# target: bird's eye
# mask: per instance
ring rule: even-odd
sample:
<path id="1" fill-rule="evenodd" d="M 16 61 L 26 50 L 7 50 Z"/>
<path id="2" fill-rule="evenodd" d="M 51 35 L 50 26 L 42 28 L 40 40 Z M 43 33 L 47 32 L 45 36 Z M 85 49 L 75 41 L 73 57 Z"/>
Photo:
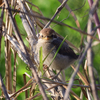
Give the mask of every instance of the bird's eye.
<path id="1" fill-rule="evenodd" d="M 51 37 L 54 37 L 54 35 L 51 35 Z"/>
<path id="2" fill-rule="evenodd" d="M 39 34 L 38 35 L 39 40 L 41 38 L 43 38 L 43 35 Z"/>
<path id="3" fill-rule="evenodd" d="M 43 35 L 40 36 L 43 37 Z"/>

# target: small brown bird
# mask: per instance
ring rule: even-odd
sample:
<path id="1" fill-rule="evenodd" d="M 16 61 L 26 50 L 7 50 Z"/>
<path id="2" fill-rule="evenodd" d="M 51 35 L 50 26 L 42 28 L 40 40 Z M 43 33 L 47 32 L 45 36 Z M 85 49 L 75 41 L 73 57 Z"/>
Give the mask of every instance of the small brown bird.
<path id="1" fill-rule="evenodd" d="M 38 41 L 36 45 L 36 49 L 38 52 L 39 54 L 40 47 L 42 47 L 43 53 L 43 60 L 48 54 L 48 56 L 44 62 L 44 65 L 45 63 L 48 67 L 52 61 L 52 63 L 50 67 L 55 70 L 59 70 L 59 73 L 58 74 L 64 69 L 71 65 L 73 62 L 74 64 L 75 59 L 76 61 L 78 57 L 78 54 L 77 56 L 71 48 L 70 48 L 66 42 L 64 42 L 57 54 L 54 60 L 53 59 L 53 63 L 52 60 L 56 52 L 63 40 L 64 39 L 62 39 L 56 35 L 54 30 L 50 28 L 44 28 L 46 29 L 42 29 L 39 34 Z"/>

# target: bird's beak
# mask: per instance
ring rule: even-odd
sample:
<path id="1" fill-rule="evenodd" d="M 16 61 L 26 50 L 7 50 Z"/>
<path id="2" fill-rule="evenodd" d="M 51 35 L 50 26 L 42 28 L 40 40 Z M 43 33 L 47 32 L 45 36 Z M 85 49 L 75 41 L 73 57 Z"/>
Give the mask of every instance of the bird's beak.
<path id="1" fill-rule="evenodd" d="M 49 40 L 53 38 L 50 37 L 45 37 L 42 39 Z"/>

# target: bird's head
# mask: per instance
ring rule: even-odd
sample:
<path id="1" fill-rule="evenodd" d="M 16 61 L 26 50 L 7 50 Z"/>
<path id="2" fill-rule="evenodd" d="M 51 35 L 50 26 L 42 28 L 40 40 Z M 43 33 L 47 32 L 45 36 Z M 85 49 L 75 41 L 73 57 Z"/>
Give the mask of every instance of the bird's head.
<path id="1" fill-rule="evenodd" d="M 41 41 L 48 42 L 53 41 L 56 37 L 57 39 L 57 37 L 54 30 L 50 28 L 44 28 L 46 29 L 42 29 L 39 34 L 38 40 Z"/>

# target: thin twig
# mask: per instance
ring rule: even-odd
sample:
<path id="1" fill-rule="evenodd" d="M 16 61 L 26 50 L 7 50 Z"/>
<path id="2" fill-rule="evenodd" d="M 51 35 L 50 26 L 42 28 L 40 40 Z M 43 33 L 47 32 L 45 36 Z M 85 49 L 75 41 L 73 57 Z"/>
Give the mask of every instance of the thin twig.
<path id="1" fill-rule="evenodd" d="M 5 38 L 5 66 L 6 72 L 5 70 L 6 74 L 6 87 L 8 92 L 11 93 L 12 93 L 12 81 L 11 83 L 12 79 L 11 66 L 11 45 L 9 41 L 8 41 L 6 37 Z M 6 19 L 5 28 L 7 29 L 6 34 L 8 33 L 11 37 L 12 34 L 12 25 L 10 21 L 8 20 L 10 20 L 9 17 L 8 12 L 7 10 L 5 15 Z"/>
<path id="2" fill-rule="evenodd" d="M 27 98 L 26 100 L 32 100 L 41 95 L 41 93 L 36 94 L 35 96 Z M 57 87 L 57 85 L 56 85 L 54 86 L 53 86 L 49 88 L 46 89 L 46 91 L 48 91 L 53 88 Z"/>
<path id="3" fill-rule="evenodd" d="M 66 2 L 65 8 L 71 13 L 71 14 L 75 21 L 78 28 L 81 29 L 80 26 L 80 24 L 75 14 L 74 13 L 67 4 Z M 80 49 L 82 49 L 82 44 L 84 37 L 83 39 L 83 35 L 80 31 L 81 36 L 80 41 Z M 63 2 L 63 0 L 58 0 L 59 2 Z M 85 4 L 85 3 L 84 2 L 84 4 Z"/>
<path id="4" fill-rule="evenodd" d="M 99 2 L 99 0 L 95 0 L 94 6 L 93 4 L 93 0 L 88 0 L 88 2 L 92 12 L 93 12 L 94 15 L 93 16 L 94 21 L 96 26 L 99 26 L 100 24 L 100 23 L 97 13 L 94 8 L 95 7 L 97 7 L 98 3 L 95 2 Z M 100 41 L 100 28 L 97 29 L 99 39 Z M 95 6 L 95 4 L 96 4 L 96 5 Z M 93 6 L 92 7 L 92 5 L 93 5 Z M 95 12 L 95 13 L 94 14 L 94 12 Z"/>
<path id="5" fill-rule="evenodd" d="M 10 100 L 9 96 L 8 95 L 7 91 L 3 83 L 3 81 L 0 73 L 0 85 L 2 89 L 5 96 L 6 100 Z"/>
<path id="6" fill-rule="evenodd" d="M 26 77 L 25 73 L 24 75 L 23 73 L 24 85 L 26 85 L 27 84 Z M 28 91 L 26 89 L 25 94 L 25 98 L 28 98 Z"/>
<path id="7" fill-rule="evenodd" d="M 15 50 L 14 53 L 14 64 L 13 77 L 13 93 L 16 92 L 16 77 L 17 79 L 16 72 L 17 71 L 16 64 L 16 56 L 17 54 Z"/>
<path id="8" fill-rule="evenodd" d="M 54 19 L 57 15 L 63 8 L 68 0 L 64 0 L 62 3 L 57 9 L 54 15 L 50 20 L 45 26 L 44 28 L 50 27 L 49 26 L 50 24 Z"/>
<path id="9" fill-rule="evenodd" d="M 83 4 L 79 7 L 72 10 L 72 11 L 76 11 L 79 10 L 85 6 L 86 2 L 86 0 L 85 0 Z"/>
<path id="10" fill-rule="evenodd" d="M 32 82 L 30 82 L 25 85 L 20 89 L 11 95 L 10 98 L 14 97 L 15 95 L 20 93 L 22 91 L 28 87 L 32 84 L 34 83 Z"/>
<path id="11" fill-rule="evenodd" d="M 85 85 L 89 85 L 88 81 L 86 79 L 79 70 L 77 73 L 77 74 L 84 83 Z M 74 66 L 72 64 L 71 67 L 75 70 L 76 70 Z"/>
<path id="12" fill-rule="evenodd" d="M 43 83 L 55 84 L 68 86 L 68 83 L 60 82 L 56 82 L 52 80 L 42 79 L 42 80 L 46 80 L 47 82 L 42 81 L 44 82 Z M 80 87 L 86 88 L 90 88 L 90 86 L 89 85 L 85 85 L 73 84 L 72 86 L 73 88 Z M 99 90 L 100 85 L 96 85 L 98 88 Z"/>

